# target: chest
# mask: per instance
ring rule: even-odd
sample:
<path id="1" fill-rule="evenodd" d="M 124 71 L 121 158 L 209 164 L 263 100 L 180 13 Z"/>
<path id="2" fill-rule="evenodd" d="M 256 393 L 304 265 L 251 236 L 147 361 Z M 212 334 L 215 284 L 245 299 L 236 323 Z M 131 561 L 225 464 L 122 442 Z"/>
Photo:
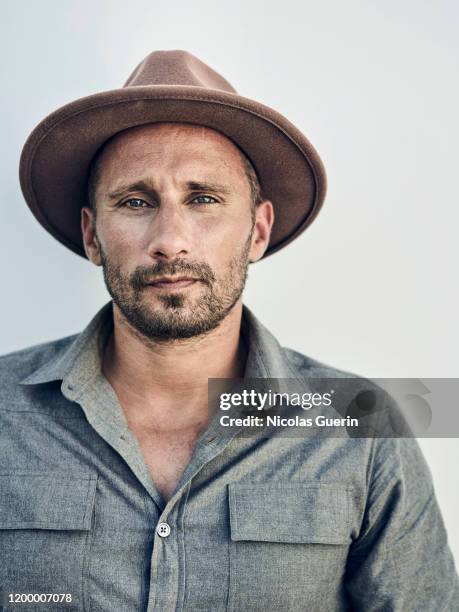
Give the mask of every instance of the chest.
<path id="1" fill-rule="evenodd" d="M 143 458 L 155 485 L 165 501 L 170 498 L 191 458 L 200 432 L 193 430 L 174 432 L 163 432 L 159 433 L 130 427 L 138 441 Z"/>
<path id="2" fill-rule="evenodd" d="M 136 466 L 129 467 L 130 452 L 115 452 L 100 424 L 98 434 L 85 418 L 56 419 L 54 415 L 45 420 L 43 413 L 0 411 L 0 445 L 9 450 L 4 456 L 0 521 L 0 584 L 20 593 L 71 593 L 72 602 L 64 607 L 79 612 L 84 608 L 123 610 L 142 609 L 171 610 L 171 601 L 177 601 L 176 611 L 202 610 L 258 612 L 262 610 L 345 610 L 335 599 L 340 594 L 349 544 L 359 527 L 365 504 L 365 476 L 365 456 L 354 439 L 337 439 L 332 450 L 328 439 L 321 448 L 316 439 L 300 438 L 239 438 L 210 460 L 204 457 L 196 464 L 199 471 L 165 519 L 171 527 L 171 534 L 163 540 L 154 532 L 161 512 L 139 481 Z M 187 461 L 194 442 L 190 434 L 155 438 L 138 430 L 147 463 L 153 460 L 152 477 L 158 486 L 160 468 L 176 466 L 179 455 Z M 167 484 L 171 482 L 170 473 L 162 492 L 167 495 Z M 340 462 L 330 460 L 338 454 Z"/>

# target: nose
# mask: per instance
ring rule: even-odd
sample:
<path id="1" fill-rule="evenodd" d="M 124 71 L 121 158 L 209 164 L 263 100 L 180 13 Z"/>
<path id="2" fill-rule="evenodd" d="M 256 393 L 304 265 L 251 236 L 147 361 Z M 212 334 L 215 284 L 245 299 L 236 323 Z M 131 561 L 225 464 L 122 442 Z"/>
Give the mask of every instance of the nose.
<path id="1" fill-rule="evenodd" d="M 179 256 L 187 255 L 190 251 L 192 237 L 189 225 L 185 217 L 185 211 L 181 210 L 179 205 L 171 203 L 162 203 L 159 207 L 151 223 L 149 230 L 149 237 L 148 252 L 149 256 L 155 259 L 173 259 Z"/>

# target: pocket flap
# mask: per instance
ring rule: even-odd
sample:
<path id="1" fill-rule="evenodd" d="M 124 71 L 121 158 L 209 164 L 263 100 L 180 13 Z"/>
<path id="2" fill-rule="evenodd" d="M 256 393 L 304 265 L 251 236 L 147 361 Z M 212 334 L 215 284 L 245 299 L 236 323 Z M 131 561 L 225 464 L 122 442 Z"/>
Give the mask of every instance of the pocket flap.
<path id="1" fill-rule="evenodd" d="M 235 541 L 242 540 L 249 540 L 273 542 L 301 543 L 344 544 L 350 539 L 349 526 L 349 488 L 339 483 L 311 483 L 299 482 L 295 483 L 255 484 L 229 483 L 229 502 L 231 539 Z"/>
<path id="2" fill-rule="evenodd" d="M 0 529 L 28 529 L 73 530 L 89 530 L 91 526 L 91 520 L 94 503 L 97 479 L 97 474 L 70 474 L 59 472 L 17 473 L 0 474 Z"/>

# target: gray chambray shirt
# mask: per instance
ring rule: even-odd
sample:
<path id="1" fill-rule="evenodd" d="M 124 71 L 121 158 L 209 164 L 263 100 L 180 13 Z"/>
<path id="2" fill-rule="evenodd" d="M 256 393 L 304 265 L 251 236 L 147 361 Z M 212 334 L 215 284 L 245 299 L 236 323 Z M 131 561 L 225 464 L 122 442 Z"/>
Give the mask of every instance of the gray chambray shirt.
<path id="1" fill-rule="evenodd" d="M 214 431 L 212 423 L 202 434 L 173 496 L 166 504 L 156 488 L 112 387 L 100 372 L 100 346 L 112 326 L 111 301 L 102 308 L 82 333 L 0 357 L 0 590 L 10 593 L 70 593 L 71 603 L 10 604 L 3 596 L 4 610 L 153 611 L 265 612 L 274 611 L 338 612 L 343 610 L 448 612 L 459 611 L 458 579 L 428 468 L 415 438 L 248 437 Z M 241 330 L 249 348 L 245 377 L 307 379 L 312 376 L 341 376 L 340 372 L 281 346 L 245 305 Z"/>

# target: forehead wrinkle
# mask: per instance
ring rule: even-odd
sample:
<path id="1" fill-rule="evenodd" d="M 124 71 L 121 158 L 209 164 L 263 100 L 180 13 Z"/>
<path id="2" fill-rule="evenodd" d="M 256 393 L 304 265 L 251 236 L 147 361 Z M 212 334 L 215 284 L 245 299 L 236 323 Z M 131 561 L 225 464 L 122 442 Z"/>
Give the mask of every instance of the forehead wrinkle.
<path id="1" fill-rule="evenodd" d="M 129 129 L 115 136 L 112 142 L 108 146 L 109 150 L 113 145 L 116 154 L 124 155 L 124 149 L 128 147 L 135 158 L 140 160 L 151 155 L 162 159 L 170 147 L 177 147 L 177 141 L 184 141 L 184 146 L 179 150 L 178 154 L 185 152 L 188 144 L 192 147 L 197 141 L 205 146 L 200 151 L 205 151 L 206 144 L 216 148 L 213 157 L 220 157 L 219 163 L 230 166 L 231 159 L 239 161 L 242 170 L 244 165 L 241 151 L 229 138 L 213 129 L 198 125 L 178 124 L 156 124 Z M 172 153 L 177 154 L 176 148 Z M 160 146 L 159 150 L 155 145 Z M 135 151 L 139 147 L 139 152 Z M 146 147 L 148 151 L 144 153 Z"/>
<path id="2" fill-rule="evenodd" d="M 125 177 L 127 172 L 127 178 L 123 183 L 132 182 L 140 180 L 159 184 L 165 180 L 169 181 L 177 186 L 181 183 L 194 182 L 224 184 L 228 185 L 235 182 L 236 176 L 243 177 L 244 169 L 242 160 L 237 170 L 224 155 L 218 154 L 213 156 L 206 152 L 199 152 L 175 151 L 165 157 L 162 151 L 148 151 L 134 154 L 132 159 L 123 159 L 121 155 L 117 156 L 112 165 L 108 159 L 108 168 L 107 179 L 118 179 L 119 168 Z"/>

